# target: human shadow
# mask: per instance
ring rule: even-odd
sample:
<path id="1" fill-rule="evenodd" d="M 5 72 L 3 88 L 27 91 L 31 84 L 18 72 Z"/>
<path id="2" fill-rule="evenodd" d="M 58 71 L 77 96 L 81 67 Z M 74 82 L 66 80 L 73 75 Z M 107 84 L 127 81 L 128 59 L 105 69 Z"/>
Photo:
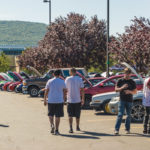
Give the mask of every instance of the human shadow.
<path id="1" fill-rule="evenodd" d="M 61 136 L 66 137 L 73 138 L 86 139 L 96 139 L 94 140 L 99 139 L 101 139 L 99 137 L 89 136 L 82 135 L 72 134 L 60 134 Z"/>
<path id="2" fill-rule="evenodd" d="M 95 112 L 95 115 L 100 116 L 98 115 L 103 116 L 116 116 L 113 114 L 101 112 Z"/>
<path id="3" fill-rule="evenodd" d="M 150 135 L 150 134 L 146 134 L 134 133 L 129 133 L 131 134 L 121 135 L 122 136 L 127 136 L 140 137 L 148 137 L 149 139 Z"/>
<path id="4" fill-rule="evenodd" d="M 114 134 L 101 133 L 95 132 L 86 131 L 82 131 L 82 134 L 90 135 L 95 136 L 114 136 Z"/>
<path id="5" fill-rule="evenodd" d="M 8 125 L 6 125 L 0 124 L 0 127 L 5 127 L 6 128 L 10 126 Z"/>
<path id="6" fill-rule="evenodd" d="M 143 124 L 143 121 L 139 121 L 139 122 L 131 120 L 131 123 L 134 124 Z M 122 121 L 122 123 L 125 123 L 126 119 L 127 118 L 123 118 Z"/>

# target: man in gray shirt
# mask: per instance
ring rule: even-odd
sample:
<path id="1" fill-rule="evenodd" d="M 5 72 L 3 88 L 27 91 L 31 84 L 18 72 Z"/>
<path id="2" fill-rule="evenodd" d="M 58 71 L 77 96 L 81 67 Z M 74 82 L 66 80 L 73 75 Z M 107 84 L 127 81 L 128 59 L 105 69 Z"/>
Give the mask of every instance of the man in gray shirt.
<path id="1" fill-rule="evenodd" d="M 60 117 L 63 117 L 64 115 L 64 109 L 63 111 L 64 104 L 64 100 L 66 88 L 64 80 L 63 81 L 60 77 L 59 79 L 60 75 L 60 72 L 61 74 L 60 70 L 56 70 L 54 73 L 54 78 L 53 78 L 49 80 L 48 81 L 45 88 L 44 103 L 45 107 L 47 104 L 47 96 L 48 98 L 48 114 L 51 126 L 51 133 L 53 134 L 55 129 L 55 133 L 56 135 L 59 134 L 59 130 L 57 129 L 59 129 Z M 55 117 L 55 127 L 54 124 L 54 115 Z"/>

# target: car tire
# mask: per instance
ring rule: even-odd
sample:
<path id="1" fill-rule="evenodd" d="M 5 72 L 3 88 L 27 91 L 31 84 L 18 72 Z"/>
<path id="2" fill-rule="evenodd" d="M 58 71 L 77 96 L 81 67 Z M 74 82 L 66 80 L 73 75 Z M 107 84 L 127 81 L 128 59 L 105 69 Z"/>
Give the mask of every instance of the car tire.
<path id="1" fill-rule="evenodd" d="M 104 113 L 106 114 L 110 114 L 110 112 L 108 104 L 109 103 L 105 103 L 103 106 Z"/>
<path id="2" fill-rule="evenodd" d="M 18 88 L 17 90 L 17 85 L 15 88 L 15 92 L 18 93 L 19 93 Z"/>
<path id="3" fill-rule="evenodd" d="M 87 94 L 85 96 L 85 101 L 83 107 L 82 105 L 82 109 L 91 109 L 90 104 L 92 96 Z"/>
<path id="4" fill-rule="evenodd" d="M 132 122 L 142 122 L 144 118 L 144 116 L 145 110 L 143 104 L 142 106 L 142 101 L 135 101 L 137 102 L 133 102 L 133 104 L 131 112 L 131 118 Z"/>
<path id="5" fill-rule="evenodd" d="M 34 86 L 31 86 L 29 89 L 29 93 L 31 97 L 38 97 L 39 93 L 39 88 Z"/>

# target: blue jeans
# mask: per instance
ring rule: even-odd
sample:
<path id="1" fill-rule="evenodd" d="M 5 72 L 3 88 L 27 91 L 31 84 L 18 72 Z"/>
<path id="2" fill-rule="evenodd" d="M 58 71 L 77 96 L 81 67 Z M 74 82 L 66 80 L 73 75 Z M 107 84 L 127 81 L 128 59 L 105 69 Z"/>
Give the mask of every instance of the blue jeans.
<path id="1" fill-rule="evenodd" d="M 128 132 L 130 129 L 131 115 L 132 102 L 122 101 L 120 101 L 118 107 L 118 114 L 116 122 L 115 129 L 117 131 L 119 131 L 121 124 L 125 109 L 126 109 L 126 115 L 127 115 L 125 123 L 125 128 Z"/>

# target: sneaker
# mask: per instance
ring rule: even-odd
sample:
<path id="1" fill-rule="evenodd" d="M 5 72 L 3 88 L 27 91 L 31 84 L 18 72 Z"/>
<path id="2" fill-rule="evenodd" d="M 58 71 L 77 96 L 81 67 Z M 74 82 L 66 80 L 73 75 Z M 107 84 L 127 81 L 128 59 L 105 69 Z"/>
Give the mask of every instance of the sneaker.
<path id="1" fill-rule="evenodd" d="M 76 129 L 78 131 L 80 131 L 80 127 L 78 125 Z"/>
<path id="2" fill-rule="evenodd" d="M 115 135 L 119 135 L 119 131 L 115 130 L 114 133 Z"/>
<path id="3" fill-rule="evenodd" d="M 55 130 L 55 135 L 60 135 L 59 131 L 57 130 Z"/>
<path id="4" fill-rule="evenodd" d="M 147 134 L 148 133 L 147 130 L 143 130 L 143 134 Z"/>
<path id="5" fill-rule="evenodd" d="M 130 130 L 126 130 L 126 134 L 130 134 Z"/>
<path id="6" fill-rule="evenodd" d="M 73 129 L 71 128 L 69 131 L 69 133 L 73 133 Z"/>
<path id="7" fill-rule="evenodd" d="M 51 126 L 51 132 L 53 135 L 55 127 L 53 126 Z"/>

